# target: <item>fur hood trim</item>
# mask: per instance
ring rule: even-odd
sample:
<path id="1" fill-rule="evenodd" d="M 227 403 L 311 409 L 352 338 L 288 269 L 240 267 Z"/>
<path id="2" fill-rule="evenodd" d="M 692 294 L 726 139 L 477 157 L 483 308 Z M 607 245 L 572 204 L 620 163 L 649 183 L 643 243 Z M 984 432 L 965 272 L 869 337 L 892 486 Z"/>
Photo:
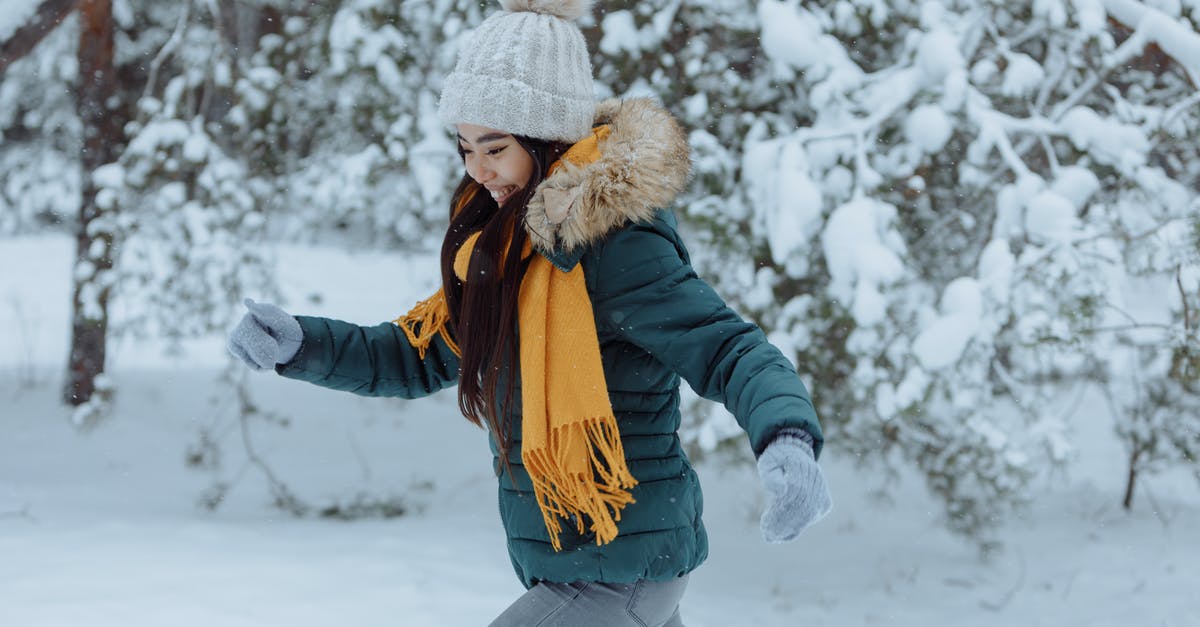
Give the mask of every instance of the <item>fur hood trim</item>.
<path id="1" fill-rule="evenodd" d="M 554 173 L 540 184 L 528 204 L 525 225 L 535 249 L 544 254 L 569 253 L 598 241 L 627 222 L 648 222 L 657 211 L 670 205 L 687 184 L 691 167 L 689 149 L 685 132 L 670 113 L 649 98 L 623 100 L 611 99 L 598 104 L 595 125 L 609 124 L 611 134 L 598 145 L 602 156 L 595 162 L 579 166 L 564 161 Z"/>

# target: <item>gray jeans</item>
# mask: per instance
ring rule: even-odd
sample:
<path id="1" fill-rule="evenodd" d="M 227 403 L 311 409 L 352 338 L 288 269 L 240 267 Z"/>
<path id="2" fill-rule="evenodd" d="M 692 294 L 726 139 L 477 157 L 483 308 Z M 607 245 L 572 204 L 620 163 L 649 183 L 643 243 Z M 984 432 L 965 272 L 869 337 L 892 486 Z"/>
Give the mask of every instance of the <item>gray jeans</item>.
<path id="1" fill-rule="evenodd" d="M 578 582 L 566 584 L 543 582 L 536 585 L 519 598 L 492 623 L 492 627 L 683 627 L 679 612 L 679 604 L 687 584 L 688 575 L 665 582 L 640 581 L 632 584 L 611 584 L 596 582 Z"/>

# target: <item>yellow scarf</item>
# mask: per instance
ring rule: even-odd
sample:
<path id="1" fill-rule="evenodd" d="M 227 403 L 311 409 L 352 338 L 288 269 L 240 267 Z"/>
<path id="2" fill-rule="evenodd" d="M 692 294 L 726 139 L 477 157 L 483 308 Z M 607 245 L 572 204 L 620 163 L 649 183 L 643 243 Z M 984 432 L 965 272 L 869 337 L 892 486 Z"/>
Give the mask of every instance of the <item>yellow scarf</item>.
<path id="1" fill-rule="evenodd" d="M 533 255 L 519 289 L 519 353 L 522 387 L 522 461 L 530 477 L 554 550 L 560 551 L 561 518 L 574 517 L 578 533 L 584 533 L 584 517 L 589 518 L 598 545 L 607 544 L 617 536 L 621 508 L 634 501 L 629 490 L 638 483 L 628 470 L 614 414 L 609 401 L 592 307 L 580 264 L 568 272 L 559 271 L 543 255 Z M 449 318 L 445 294 L 440 290 L 396 321 L 422 358 L 434 336 L 440 333 L 453 351 L 461 353 L 444 328 Z M 591 135 L 573 146 L 561 159 L 580 165 L 593 162 L 600 157 L 599 143 L 608 135 L 608 127 L 600 127 Z M 460 279 L 466 278 L 470 257 L 479 233 L 471 235 L 455 255 L 454 271 Z M 527 258 L 533 252 L 527 239 L 522 255 Z M 551 166 L 551 174 L 562 161 Z"/>

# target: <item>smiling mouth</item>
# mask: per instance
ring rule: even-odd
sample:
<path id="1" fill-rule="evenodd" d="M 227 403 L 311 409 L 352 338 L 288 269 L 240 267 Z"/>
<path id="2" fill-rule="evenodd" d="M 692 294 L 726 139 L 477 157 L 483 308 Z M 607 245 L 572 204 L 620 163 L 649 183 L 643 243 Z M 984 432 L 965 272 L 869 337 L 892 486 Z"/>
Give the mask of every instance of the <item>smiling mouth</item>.
<path id="1" fill-rule="evenodd" d="M 509 186 L 498 190 L 488 190 L 493 199 L 495 200 L 498 205 L 502 205 L 506 201 L 519 190 L 517 186 Z"/>

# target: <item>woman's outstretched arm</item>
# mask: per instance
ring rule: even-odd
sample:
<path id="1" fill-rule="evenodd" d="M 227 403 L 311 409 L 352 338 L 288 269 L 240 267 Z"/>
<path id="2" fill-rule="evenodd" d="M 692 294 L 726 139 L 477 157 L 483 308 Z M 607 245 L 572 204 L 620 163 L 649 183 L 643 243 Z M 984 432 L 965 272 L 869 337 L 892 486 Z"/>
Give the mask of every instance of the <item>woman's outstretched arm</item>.
<path id="1" fill-rule="evenodd" d="M 605 324 L 631 343 L 641 347 L 680 375 L 701 396 L 724 404 L 748 435 L 754 453 L 758 456 L 782 429 L 801 429 L 812 437 L 812 448 L 818 456 L 824 439 L 810 397 L 793 366 L 756 325 L 744 320 L 693 270 L 686 249 L 675 230 L 673 216 L 662 211 L 652 223 L 630 225 L 609 236 L 599 251 L 597 281 L 594 298 L 598 324 Z"/>
<path id="2" fill-rule="evenodd" d="M 383 396 L 407 398 L 420 398 L 456 384 L 458 380 L 459 359 L 440 334 L 435 337 L 422 357 L 419 351 L 410 344 L 403 330 L 394 323 L 388 322 L 368 327 L 329 318 L 296 316 L 304 337 L 299 350 L 291 360 L 274 368 L 280 375 L 329 388 L 367 396 Z"/>

